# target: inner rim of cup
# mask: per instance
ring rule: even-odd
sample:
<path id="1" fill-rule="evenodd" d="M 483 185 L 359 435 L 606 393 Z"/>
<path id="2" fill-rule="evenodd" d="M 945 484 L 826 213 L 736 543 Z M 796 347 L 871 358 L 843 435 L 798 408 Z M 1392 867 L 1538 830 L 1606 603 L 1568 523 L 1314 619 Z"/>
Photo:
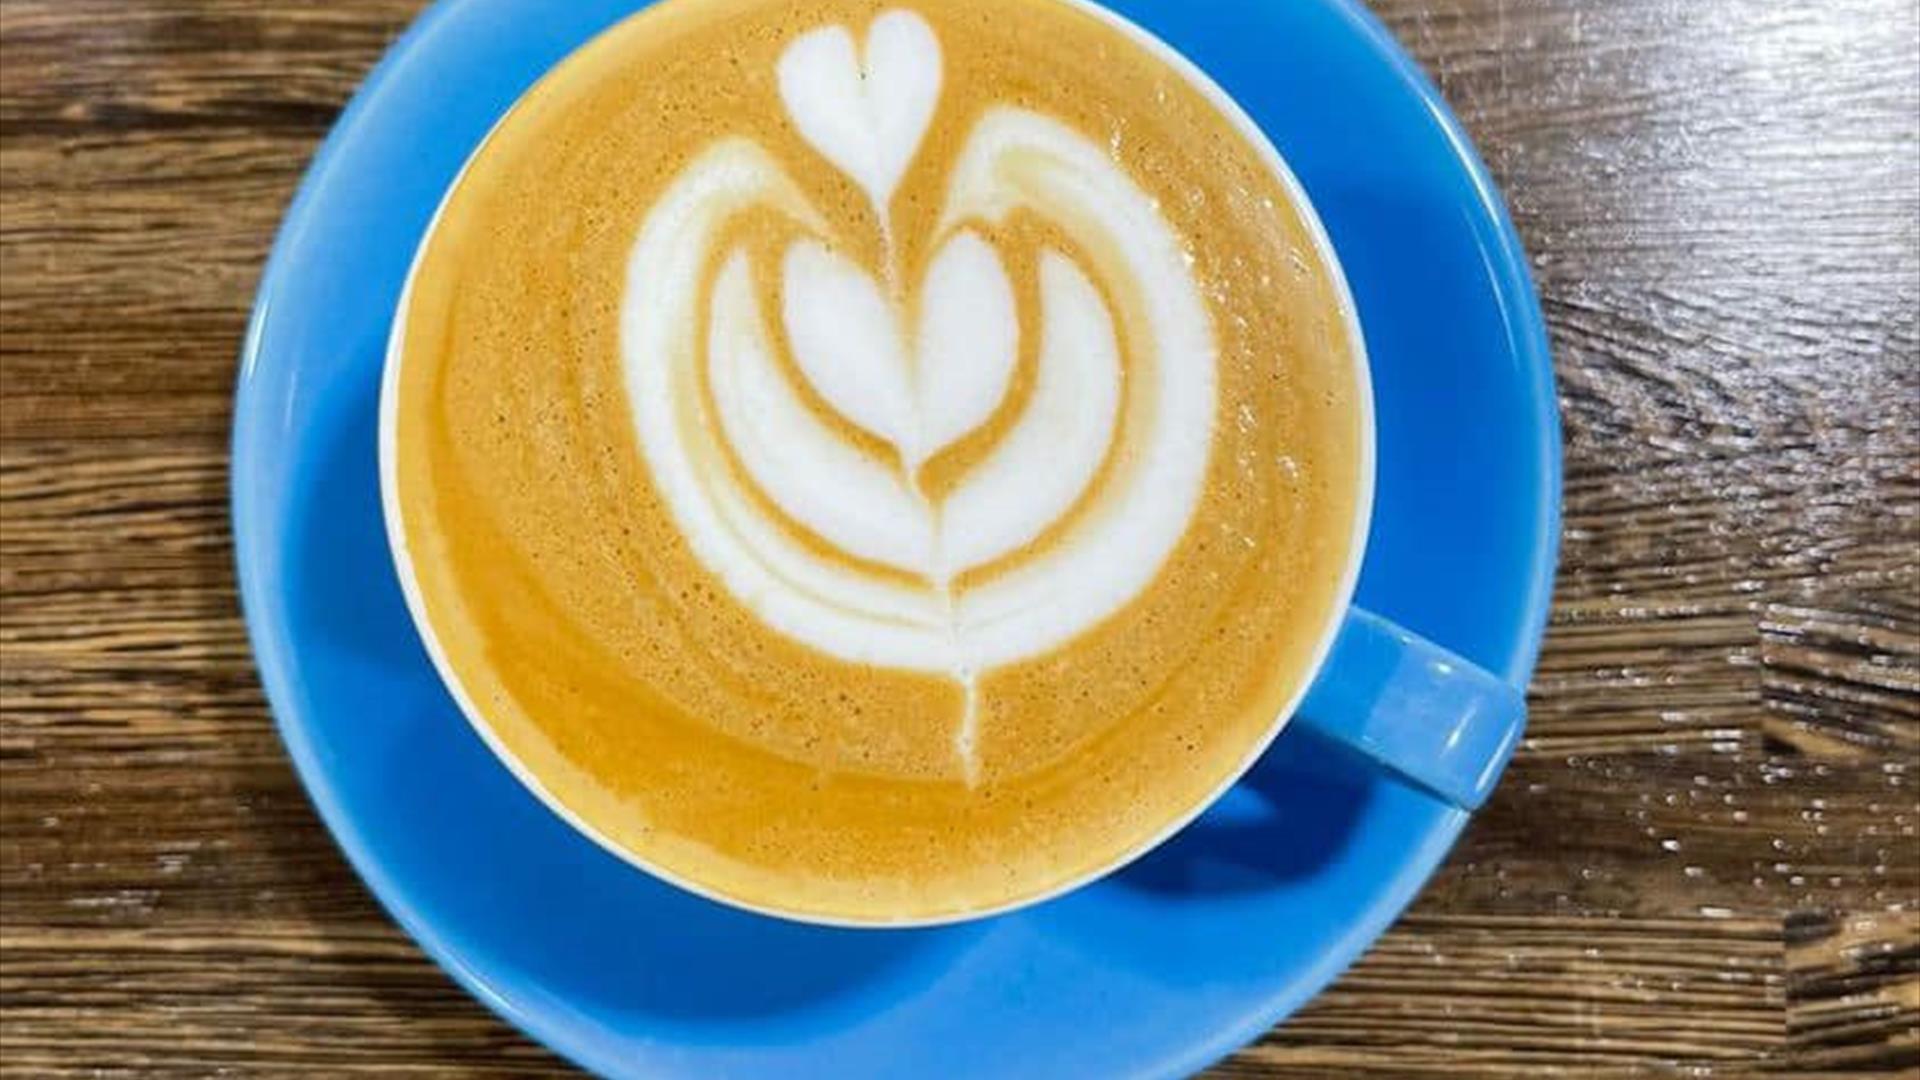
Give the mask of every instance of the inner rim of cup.
<path id="1" fill-rule="evenodd" d="M 427 614 L 401 519 L 397 478 L 398 384 L 403 359 L 406 317 L 415 279 L 430 242 L 453 195 L 496 132 L 541 82 L 614 27 L 609 27 L 571 51 L 517 98 L 473 149 L 446 188 L 415 249 L 394 314 L 386 346 L 379 404 L 378 447 L 382 511 L 390 551 L 410 616 L 440 679 L 469 725 L 514 777 L 574 830 L 627 864 L 700 897 L 753 913 L 829 927 L 864 929 L 905 929 L 950 925 L 1001 915 L 1052 900 L 1109 875 L 1153 851 L 1199 817 L 1245 776 L 1289 723 L 1328 660 L 1356 589 L 1371 521 L 1376 475 L 1376 433 L 1374 398 L 1366 346 L 1349 283 L 1325 226 L 1300 181 L 1254 119 L 1199 66 L 1147 29 L 1092 0 L 1053 0 L 1094 16 L 1135 42 L 1197 89 L 1236 128 L 1286 191 L 1332 283 L 1349 344 L 1359 432 L 1355 472 L 1358 487 L 1345 565 L 1334 603 L 1295 691 L 1242 761 L 1227 773 L 1222 783 L 1146 840 L 1105 863 L 1037 893 L 969 911 L 897 919 L 846 917 L 762 904 L 727 895 L 658 865 L 615 841 L 556 797 L 495 734 L 488 719 L 464 688 Z"/>

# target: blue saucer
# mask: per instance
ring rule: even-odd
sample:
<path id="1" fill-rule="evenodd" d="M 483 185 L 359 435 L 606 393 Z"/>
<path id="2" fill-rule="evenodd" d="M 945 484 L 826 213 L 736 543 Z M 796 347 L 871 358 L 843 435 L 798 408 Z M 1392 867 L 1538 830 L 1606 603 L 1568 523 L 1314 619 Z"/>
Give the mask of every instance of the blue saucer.
<path id="1" fill-rule="evenodd" d="M 1157 852 L 1114 877 L 1042 906 L 977 924 L 918 931 L 836 931 L 763 918 L 694 898 L 628 867 L 574 833 L 526 792 L 481 744 L 438 682 L 408 618 L 382 536 L 374 408 L 388 323 L 411 253 L 445 186 L 494 119 L 546 68 L 641 0 L 445 0 L 423 17 L 371 76 L 320 152 L 285 222 L 260 291 L 239 381 L 233 450 L 233 503 L 240 574 L 256 657 L 289 750 L 321 814 L 370 888 L 424 948 L 484 1003 L 561 1053 L 603 1074 L 713 1076 L 1020 1075 L 1165 1076 L 1189 1073 L 1250 1040 L 1322 988 L 1386 927 L 1430 875 L 1463 826 L 1465 815 L 1387 778 L 1296 726 L 1222 803 Z M 1547 608 L 1558 526 L 1559 436 L 1544 329 L 1516 238 L 1485 173 L 1439 98 L 1383 29 L 1352 0 L 1265 0 L 1236 5 L 1120 0 L 1116 7 L 1197 61 L 1267 129 L 1318 206 L 1349 274 L 1373 358 L 1379 429 L 1378 501 L 1358 601 L 1520 684 L 1533 668 Z"/>

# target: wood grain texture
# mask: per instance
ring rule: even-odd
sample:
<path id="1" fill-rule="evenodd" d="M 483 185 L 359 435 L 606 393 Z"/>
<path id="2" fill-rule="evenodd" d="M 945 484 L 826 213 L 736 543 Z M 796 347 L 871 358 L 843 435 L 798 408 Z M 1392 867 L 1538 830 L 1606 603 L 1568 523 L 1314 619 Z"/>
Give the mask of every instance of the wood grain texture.
<path id="1" fill-rule="evenodd" d="M 1503 185 L 1534 262 L 1555 345 L 1567 441 L 1565 559 L 1529 737 L 1500 791 L 1417 905 L 1334 989 L 1217 1072 L 1234 1077 L 1849 1077 L 1920 1070 L 1920 150 L 1920 8 L 1911 0 L 1376 0 L 1376 9 L 1442 85 Z M 236 608 L 226 521 L 225 440 L 238 339 L 272 230 L 308 155 L 354 86 L 416 9 L 416 0 L 7 0 L 0 7 L 0 1074 L 11 1076 L 565 1075 L 565 1067 L 468 1000 L 381 915 L 316 821 L 273 735 Z"/>

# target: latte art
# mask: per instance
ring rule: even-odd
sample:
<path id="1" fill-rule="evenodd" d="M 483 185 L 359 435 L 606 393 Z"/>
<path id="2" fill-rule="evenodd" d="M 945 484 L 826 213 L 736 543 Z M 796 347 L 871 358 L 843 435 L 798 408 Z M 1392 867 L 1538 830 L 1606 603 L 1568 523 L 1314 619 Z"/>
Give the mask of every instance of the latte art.
<path id="1" fill-rule="evenodd" d="M 720 141 L 675 180 L 643 223 L 629 261 L 622 345 L 636 432 L 648 463 L 695 552 L 738 598 L 779 631 L 845 661 L 948 674 L 967 689 L 953 739 L 964 773 L 974 774 L 975 677 L 984 669 L 1042 654 L 1114 611 L 1145 587 L 1189 523 L 1205 474 L 1215 407 L 1215 346 L 1187 254 L 1147 195 L 1081 134 L 1037 112 L 994 106 L 978 120 L 954 164 L 925 272 L 911 280 L 899 257 L 890 202 L 922 139 L 939 97 L 940 43 L 920 16 L 896 9 L 875 17 L 860 49 L 844 26 L 804 34 L 781 55 L 778 84 L 789 118 L 808 143 L 867 193 L 881 237 L 882 266 L 866 267 L 843 254 L 825 220 L 765 152 L 747 140 Z M 1013 214 L 1030 214 L 1072 245 L 1038 252 L 1038 309 L 1023 320 L 1001 255 L 974 226 L 1002 224 Z M 762 310 L 751 253 L 743 246 L 715 255 L 734 220 L 759 210 L 783 214 L 798 232 L 774 266 L 778 313 Z M 927 484 L 927 464 L 1003 409 L 1023 348 L 1032 351 L 1032 392 L 977 461 L 942 492 Z M 879 454 L 846 435 L 849 426 L 884 447 Z M 1036 342 L 1022 343 L 1022 325 L 1037 327 Z"/>
<path id="2" fill-rule="evenodd" d="M 1353 579 L 1366 466 L 1358 348 L 1341 284 L 1299 192 L 1251 124 L 1172 52 L 1078 0 L 662 0 L 558 64 L 498 125 L 453 187 L 421 250 L 396 322 L 383 401 L 383 477 L 397 562 L 425 642 L 473 725 L 528 784 L 606 846 L 675 881 L 765 910 L 867 924 L 980 913 L 1059 889 L 1150 845 L 1239 773 L 1299 697 Z"/>

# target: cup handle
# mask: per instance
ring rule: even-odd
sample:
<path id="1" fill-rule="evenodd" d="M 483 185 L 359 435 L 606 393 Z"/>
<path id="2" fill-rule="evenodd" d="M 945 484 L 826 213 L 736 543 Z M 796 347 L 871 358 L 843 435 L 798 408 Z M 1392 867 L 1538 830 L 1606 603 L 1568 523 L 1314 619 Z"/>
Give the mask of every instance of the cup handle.
<path id="1" fill-rule="evenodd" d="M 1525 725 L 1525 697 L 1519 688 L 1371 612 L 1354 608 L 1349 611 L 1329 657 L 1298 712 L 1299 722 L 1350 748 L 1393 773 L 1461 809 L 1476 810 L 1487 798 L 1519 741 Z"/>

